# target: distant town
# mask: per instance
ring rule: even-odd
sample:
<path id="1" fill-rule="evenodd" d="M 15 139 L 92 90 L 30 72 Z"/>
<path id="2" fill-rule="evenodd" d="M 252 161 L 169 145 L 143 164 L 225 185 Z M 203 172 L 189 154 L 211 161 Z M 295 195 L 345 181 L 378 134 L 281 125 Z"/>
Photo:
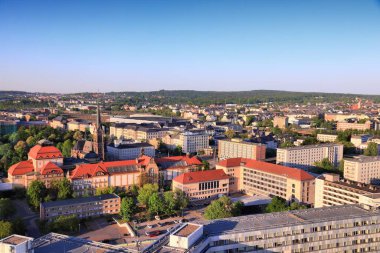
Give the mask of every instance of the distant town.
<path id="1" fill-rule="evenodd" d="M 187 91 L 160 90 L 152 92 L 119 92 L 62 94 L 0 91 L 0 253 L 91 252 L 232 253 L 243 252 L 380 252 L 380 96 L 370 95 L 296 92 L 263 90 L 239 92 Z"/>

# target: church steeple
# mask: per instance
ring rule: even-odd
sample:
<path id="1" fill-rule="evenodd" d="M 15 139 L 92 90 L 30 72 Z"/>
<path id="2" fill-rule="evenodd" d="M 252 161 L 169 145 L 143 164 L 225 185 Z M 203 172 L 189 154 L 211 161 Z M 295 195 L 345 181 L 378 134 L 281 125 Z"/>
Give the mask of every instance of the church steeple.
<path id="1" fill-rule="evenodd" d="M 104 136 L 104 132 L 101 123 L 101 116 L 99 102 L 97 98 L 97 114 L 93 142 L 94 146 L 94 150 L 100 159 L 104 161 L 105 159 L 105 153 Z"/>

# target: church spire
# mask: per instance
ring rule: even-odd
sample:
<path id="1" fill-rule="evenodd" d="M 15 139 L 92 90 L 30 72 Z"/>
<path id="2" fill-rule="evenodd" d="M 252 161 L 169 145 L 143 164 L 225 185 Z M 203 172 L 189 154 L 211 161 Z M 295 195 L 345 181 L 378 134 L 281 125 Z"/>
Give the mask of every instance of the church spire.
<path id="1" fill-rule="evenodd" d="M 103 129 L 101 123 L 101 116 L 99 102 L 97 97 L 97 111 L 96 122 L 93 141 L 94 150 L 100 159 L 104 161 L 105 159 L 105 151 L 104 138 L 104 134 Z"/>

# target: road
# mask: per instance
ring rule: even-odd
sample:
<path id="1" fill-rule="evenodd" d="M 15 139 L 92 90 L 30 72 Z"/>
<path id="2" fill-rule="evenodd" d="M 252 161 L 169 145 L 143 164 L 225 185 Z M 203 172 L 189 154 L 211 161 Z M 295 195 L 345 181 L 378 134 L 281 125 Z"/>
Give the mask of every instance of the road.
<path id="1" fill-rule="evenodd" d="M 32 211 L 28 205 L 25 199 L 19 199 L 15 200 L 11 200 L 14 205 L 16 209 L 16 216 L 20 217 L 24 220 L 26 229 L 27 230 L 26 232 L 27 236 L 33 237 L 36 238 L 41 236 L 37 223 L 39 217 L 38 213 Z"/>

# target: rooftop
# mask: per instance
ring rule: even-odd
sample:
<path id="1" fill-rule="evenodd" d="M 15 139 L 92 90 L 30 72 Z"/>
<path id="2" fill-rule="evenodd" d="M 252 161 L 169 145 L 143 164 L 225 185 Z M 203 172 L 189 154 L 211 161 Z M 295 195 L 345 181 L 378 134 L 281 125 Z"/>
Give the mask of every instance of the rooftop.
<path id="1" fill-rule="evenodd" d="M 182 184 L 189 184 L 201 182 L 211 181 L 218 180 L 229 179 L 229 177 L 223 170 L 219 169 L 220 170 L 212 170 L 200 171 L 190 172 L 184 173 L 180 175 L 173 179 L 175 181 Z"/>
<path id="2" fill-rule="evenodd" d="M 146 147 L 150 147 L 154 148 L 151 144 L 143 142 L 141 143 L 131 143 L 115 145 L 114 143 L 109 144 L 108 147 L 110 147 L 120 149 L 137 148 Z"/>
<path id="3" fill-rule="evenodd" d="M 362 155 L 352 158 L 344 158 L 345 161 L 356 162 L 364 163 L 380 161 L 380 156 L 367 156 Z"/>
<path id="4" fill-rule="evenodd" d="M 27 241 L 32 240 L 34 239 L 32 238 L 31 238 L 14 234 L 14 235 L 9 236 L 1 240 L 0 242 L 11 245 L 18 245 Z"/>
<path id="5" fill-rule="evenodd" d="M 120 198 L 115 194 L 102 194 L 104 195 L 87 197 L 79 198 L 75 198 L 63 200 L 46 202 L 41 203 L 41 207 L 42 206 L 45 208 L 55 207 L 71 205 L 85 203 L 97 201 L 101 201 L 111 199 Z"/>
<path id="6" fill-rule="evenodd" d="M 292 147 L 284 148 L 278 148 L 278 150 L 300 150 L 316 148 L 325 147 L 343 146 L 342 144 L 332 143 L 321 143 L 323 144 L 318 144 L 308 145 Z"/>
<path id="7" fill-rule="evenodd" d="M 208 222 L 204 222 L 204 233 L 210 236 L 235 233 L 243 233 L 249 231 L 257 231 L 267 229 L 273 229 L 281 227 L 302 225 L 312 223 L 326 222 L 333 221 L 344 220 L 361 217 L 380 216 L 380 211 L 369 211 L 362 208 L 357 205 L 342 205 L 338 206 L 307 209 L 303 210 L 280 212 L 265 214 L 242 216 L 224 219 L 221 219 Z"/>
<path id="8" fill-rule="evenodd" d="M 175 235 L 182 237 L 187 237 L 202 226 L 199 225 L 193 224 L 190 224 L 188 223 L 174 234 Z"/>

